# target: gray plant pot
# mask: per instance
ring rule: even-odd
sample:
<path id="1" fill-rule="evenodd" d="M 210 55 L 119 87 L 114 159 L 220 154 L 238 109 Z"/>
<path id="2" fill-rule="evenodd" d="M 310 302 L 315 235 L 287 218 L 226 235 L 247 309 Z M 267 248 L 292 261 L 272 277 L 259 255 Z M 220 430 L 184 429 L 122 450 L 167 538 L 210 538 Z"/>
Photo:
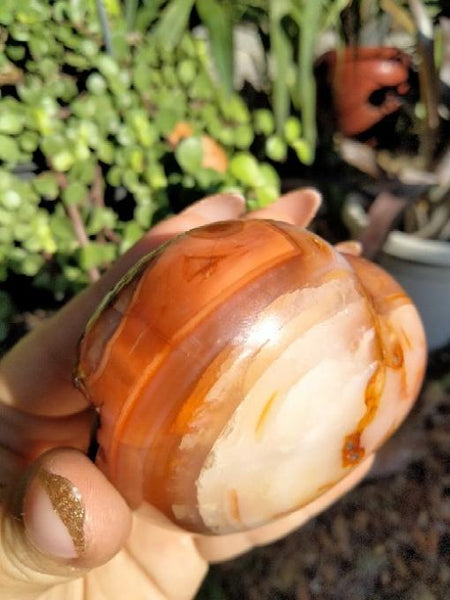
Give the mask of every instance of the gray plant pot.
<path id="1" fill-rule="evenodd" d="M 450 243 L 442 241 L 424 239 L 398 231 L 392 231 L 389 235 L 377 260 L 400 284 L 415 302 L 424 323 L 429 350 L 440 348 L 450 341 Z M 347 199 L 343 206 L 342 215 L 343 220 L 355 239 L 368 224 L 368 218 L 360 201 L 355 195 Z"/>
<path id="2" fill-rule="evenodd" d="M 437 349 L 450 341 L 450 243 L 442 241 L 426 240 L 398 231 L 393 231 L 389 235 L 377 262 L 392 274 L 414 301 L 420 313 L 424 323 L 429 349 Z"/>

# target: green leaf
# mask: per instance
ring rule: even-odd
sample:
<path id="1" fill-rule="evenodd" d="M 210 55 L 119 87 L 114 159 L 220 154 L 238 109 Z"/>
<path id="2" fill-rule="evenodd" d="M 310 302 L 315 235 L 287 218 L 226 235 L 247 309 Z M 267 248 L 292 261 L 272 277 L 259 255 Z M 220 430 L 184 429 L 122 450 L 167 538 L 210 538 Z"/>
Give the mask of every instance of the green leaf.
<path id="1" fill-rule="evenodd" d="M 47 54 L 49 50 L 49 45 L 46 39 L 37 32 L 38 35 L 35 34 L 30 40 L 29 44 L 29 48 L 32 55 L 35 61 L 37 61 L 43 58 L 43 56 Z"/>
<path id="2" fill-rule="evenodd" d="M 131 127 L 124 124 L 119 127 L 117 134 L 117 140 L 121 146 L 130 146 L 136 142 L 135 134 Z"/>
<path id="3" fill-rule="evenodd" d="M 306 139 L 301 138 L 291 143 L 292 147 L 295 151 L 299 159 L 303 164 L 310 165 L 314 160 L 314 151 L 313 149 Z"/>
<path id="4" fill-rule="evenodd" d="M 252 154 L 242 152 L 234 155 L 230 162 L 229 170 L 236 179 L 241 182 L 252 187 L 258 187 L 264 183 L 264 179 L 261 174 L 258 162 Z"/>
<path id="5" fill-rule="evenodd" d="M 115 165 L 109 169 L 109 170 L 107 174 L 106 179 L 109 185 L 113 187 L 119 187 L 122 181 L 122 175 L 123 171 L 122 170 L 119 166 Z"/>
<path id="6" fill-rule="evenodd" d="M 217 140 L 221 143 L 227 146 L 233 146 L 235 142 L 235 130 L 231 127 L 220 124 L 218 130 L 214 132 L 212 130 L 213 137 L 217 137 Z"/>
<path id="7" fill-rule="evenodd" d="M 131 126 L 140 144 L 146 148 L 150 147 L 158 140 L 158 135 L 155 127 L 151 123 L 149 114 L 140 109 L 135 109 L 128 112 L 126 117 L 127 121 Z"/>
<path id="8" fill-rule="evenodd" d="M 220 182 L 222 178 L 222 174 L 214 170 L 210 169 L 200 168 L 196 173 L 196 179 L 202 190 L 207 190 L 212 187 L 216 186 Z"/>
<path id="9" fill-rule="evenodd" d="M 299 100 L 302 116 L 304 131 L 303 135 L 311 153 L 311 156 L 306 164 L 310 164 L 313 162 L 317 136 L 316 117 L 316 90 L 315 79 L 313 70 L 314 66 L 314 55 L 315 41 L 318 35 L 321 15 L 323 10 L 321 2 L 306 2 L 304 6 L 303 18 L 300 23 L 300 38 L 298 48 L 298 62 L 297 95 Z"/>
<path id="10" fill-rule="evenodd" d="M 96 63 L 99 70 L 107 79 L 111 79 L 117 77 L 119 73 L 119 66 L 115 60 L 111 57 L 105 54 L 100 54 L 97 58 Z"/>
<path id="11" fill-rule="evenodd" d="M 139 63 L 136 67 L 133 72 L 133 83 L 136 89 L 141 92 L 145 92 L 149 89 L 151 85 L 152 69 L 145 64 Z"/>
<path id="12" fill-rule="evenodd" d="M 49 216 L 47 212 L 41 209 L 34 215 L 29 224 L 29 232 L 26 238 L 23 239 L 23 246 L 31 252 L 44 252 L 47 254 L 54 254 L 57 249 L 56 243 L 51 231 L 49 221 Z"/>
<path id="13" fill-rule="evenodd" d="M 87 78 L 86 85 L 87 89 L 92 93 L 96 95 L 101 95 L 105 93 L 107 86 L 105 79 L 98 73 L 93 73 Z"/>
<path id="14" fill-rule="evenodd" d="M 259 109 L 253 112 L 254 128 L 256 133 L 261 134 L 268 136 L 272 134 L 274 130 L 275 126 L 274 118 L 272 112 L 267 109 Z"/>
<path id="15" fill-rule="evenodd" d="M 2 204 L 6 209 L 10 210 L 14 210 L 18 209 L 21 204 L 22 200 L 21 196 L 15 189 L 11 189 L 5 191 L 2 195 L 1 200 Z"/>
<path id="16" fill-rule="evenodd" d="M 44 258 L 39 254 L 35 253 L 31 253 L 26 255 L 19 265 L 21 266 L 17 265 L 19 273 L 29 276 L 33 276 L 37 274 L 44 264 Z"/>
<path id="17" fill-rule="evenodd" d="M 49 200 L 55 200 L 59 194 L 59 190 L 58 181 L 56 177 L 53 173 L 45 172 L 38 176 L 34 178 L 32 183 L 34 188 L 40 196 L 42 196 Z"/>
<path id="18" fill-rule="evenodd" d="M 15 8 L 13 0 L 4 0 L 0 6 L 0 24 L 7 26 L 12 24 L 14 17 L 14 12 Z"/>
<path id="19" fill-rule="evenodd" d="M 11 134 L 13 135 L 21 132 L 23 128 L 25 119 L 25 115 L 23 113 L 3 105 L 7 103 L 3 103 L 0 107 L 0 133 Z"/>
<path id="20" fill-rule="evenodd" d="M 214 90 L 213 85 L 210 78 L 206 72 L 200 72 L 195 79 L 189 90 L 189 94 L 191 98 L 198 100 L 211 100 L 214 95 Z"/>
<path id="21" fill-rule="evenodd" d="M 141 238 L 144 232 L 143 228 L 139 224 L 132 221 L 126 224 L 123 234 L 122 239 L 120 246 L 120 253 L 123 254 L 124 253 Z"/>
<path id="22" fill-rule="evenodd" d="M 104 139 L 100 143 L 97 149 L 98 157 L 101 162 L 108 164 L 113 164 L 115 157 L 115 148 L 113 143 Z"/>
<path id="23" fill-rule="evenodd" d="M 266 186 L 274 188 L 277 190 L 277 195 L 279 194 L 280 184 L 280 180 L 277 172 L 271 164 L 265 163 L 261 163 L 259 166 L 261 174 L 264 180 L 263 186 Z"/>
<path id="24" fill-rule="evenodd" d="M 88 192 L 86 187 L 83 183 L 76 181 L 71 181 L 68 185 L 62 194 L 63 201 L 69 205 L 75 205 L 82 204 L 86 200 Z"/>
<path id="25" fill-rule="evenodd" d="M 64 172 L 69 170 L 72 166 L 75 160 L 75 158 L 72 152 L 68 150 L 61 150 L 56 154 L 51 157 L 51 161 L 53 166 L 56 171 Z"/>
<path id="26" fill-rule="evenodd" d="M 287 75 L 291 67 L 292 61 L 292 53 L 290 41 L 283 28 L 282 24 L 282 20 L 285 15 L 289 13 L 291 3 L 287 0 L 276 0 L 278 1 L 269 3 L 269 19 L 270 31 L 271 53 L 274 67 L 273 84 L 273 102 L 277 132 L 281 134 L 284 123 L 288 117 L 290 105 L 290 98 L 287 80 Z M 305 3 L 309 4 L 322 5 L 319 1 Z"/>
<path id="27" fill-rule="evenodd" d="M 114 51 L 114 55 L 117 61 L 121 63 L 125 61 L 129 60 L 130 54 L 130 47 L 128 43 L 126 31 L 122 30 L 120 31 L 115 31 L 112 36 L 112 43 Z"/>
<path id="28" fill-rule="evenodd" d="M 15 164 L 19 161 L 20 153 L 19 147 L 17 141 L 13 138 L 0 134 L 0 160 L 2 160 L 8 164 Z"/>
<path id="29" fill-rule="evenodd" d="M 190 59 L 184 59 L 178 63 L 176 70 L 177 70 L 177 75 L 182 84 L 186 86 L 190 84 L 194 81 L 196 75 L 197 69 L 195 61 Z"/>
<path id="30" fill-rule="evenodd" d="M 11 37 L 17 41 L 24 42 L 28 41 L 30 38 L 30 28 L 22 25 L 18 23 L 13 23 L 9 28 L 9 33 Z"/>
<path id="31" fill-rule="evenodd" d="M 180 115 L 173 111 L 171 107 L 163 106 L 155 117 L 154 124 L 157 129 L 164 136 L 169 135 L 174 128 L 176 124 L 180 119 Z"/>
<path id="32" fill-rule="evenodd" d="M 129 190 L 133 192 L 134 192 L 139 185 L 139 180 L 138 176 L 134 171 L 130 169 L 126 169 L 123 173 L 123 174 L 122 178 L 124 186 Z"/>
<path id="33" fill-rule="evenodd" d="M 132 169 L 132 171 L 139 174 L 144 171 L 145 162 L 143 150 L 138 146 L 134 146 L 126 149 L 126 153 L 128 166 Z"/>
<path id="34" fill-rule="evenodd" d="M 161 74 L 163 79 L 163 83 L 164 83 L 166 87 L 173 88 L 177 86 L 178 82 L 177 73 L 175 67 L 171 65 L 163 65 L 161 69 Z"/>
<path id="35" fill-rule="evenodd" d="M 63 274 L 66 279 L 71 282 L 79 282 L 83 281 L 83 274 L 82 270 L 77 267 L 76 267 L 69 265 L 64 265 L 63 270 Z"/>
<path id="36" fill-rule="evenodd" d="M 91 268 L 106 265 L 113 261 L 116 257 L 116 248 L 114 244 L 90 242 L 85 246 L 84 246 L 79 249 L 79 264 L 82 269 L 87 270 Z"/>
<path id="37" fill-rule="evenodd" d="M 1 241 L 9 240 L 10 236 L 5 234 L 9 234 L 14 223 L 15 219 L 14 213 L 7 209 L 0 207 L 0 235 Z M 1 236 L 5 236 L 4 238 Z"/>
<path id="38" fill-rule="evenodd" d="M 80 41 L 79 50 L 82 54 L 89 58 L 92 58 L 97 55 L 98 51 L 99 51 L 99 47 L 97 43 L 90 39 L 85 38 Z"/>
<path id="39" fill-rule="evenodd" d="M 91 156 L 87 160 L 75 162 L 69 171 L 68 176 L 70 181 L 76 181 L 81 183 L 87 186 L 93 182 L 95 174 L 96 164 L 97 164 L 95 158 Z"/>
<path id="40" fill-rule="evenodd" d="M 102 231 L 105 228 L 113 229 L 116 225 L 117 217 L 116 213 L 112 209 L 105 207 L 101 207 L 95 206 L 90 212 L 88 223 L 86 228 L 88 235 L 95 235 Z"/>
<path id="41" fill-rule="evenodd" d="M 126 20 L 127 30 L 129 32 L 133 31 L 136 19 L 137 12 L 138 10 L 139 0 L 124 0 L 125 8 L 125 16 Z"/>
<path id="42" fill-rule="evenodd" d="M 250 146 L 253 141 L 253 132 L 252 128 L 248 125 L 243 124 L 238 126 L 235 130 L 234 137 L 234 141 L 237 148 L 242 149 L 246 149 Z"/>
<path id="43" fill-rule="evenodd" d="M 219 116 L 217 107 L 212 104 L 206 104 L 205 106 L 201 107 L 200 112 L 200 118 L 208 125 L 217 123 Z"/>
<path id="44" fill-rule="evenodd" d="M 160 163 L 151 163 L 146 169 L 144 173 L 145 179 L 149 185 L 153 189 L 162 189 L 167 187 L 168 183 L 166 175 L 162 166 Z"/>
<path id="45" fill-rule="evenodd" d="M 153 216 L 156 208 L 149 198 L 146 202 L 141 202 L 136 208 L 134 212 L 134 219 L 142 228 L 147 229 L 151 225 Z"/>
<path id="46" fill-rule="evenodd" d="M 6 53 L 9 58 L 14 62 L 18 62 L 22 60 L 25 56 L 26 50 L 25 46 L 8 46 L 6 49 Z"/>
<path id="47" fill-rule="evenodd" d="M 65 149 L 68 143 L 66 138 L 61 135 L 50 135 L 42 138 L 40 143 L 42 151 L 45 155 L 50 156 L 50 157 L 61 151 Z"/>
<path id="48" fill-rule="evenodd" d="M 269 137 L 266 141 L 265 148 L 267 156 L 272 160 L 279 162 L 285 161 L 287 152 L 287 147 L 285 141 L 279 136 L 274 135 Z"/>
<path id="49" fill-rule="evenodd" d="M 250 118 L 250 114 L 248 108 L 243 100 L 238 95 L 234 95 L 229 98 L 225 97 L 221 98 L 220 104 L 222 113 L 226 119 L 235 123 L 243 124 L 248 123 Z"/>
<path id="50" fill-rule="evenodd" d="M 19 139 L 19 145 L 24 151 L 32 153 L 36 150 L 39 144 L 39 137 L 37 133 L 33 131 L 26 131 L 22 133 Z"/>
<path id="51" fill-rule="evenodd" d="M 135 23 L 135 29 L 142 32 L 146 32 L 154 20 L 158 17 L 158 13 L 160 5 L 163 4 L 164 0 L 153 0 L 149 2 L 147 2 L 145 6 L 141 6 L 136 16 Z M 131 1 L 135 0 L 128 0 Z"/>
<path id="52" fill-rule="evenodd" d="M 300 120 L 297 117 L 291 116 L 286 121 L 284 125 L 284 136 L 287 142 L 290 144 L 294 143 L 300 137 L 302 133 L 302 128 Z"/>
<path id="53" fill-rule="evenodd" d="M 190 14 L 194 4 L 194 0 L 171 0 L 162 12 L 155 30 L 155 35 L 157 42 L 174 49 L 180 41 L 183 33 L 187 27 Z"/>
<path id="54" fill-rule="evenodd" d="M 65 214 L 64 212 L 54 212 L 50 217 L 49 224 L 53 235 L 57 243 L 60 252 L 73 252 L 78 246 L 78 242 L 75 236 L 72 224 Z"/>
<path id="55" fill-rule="evenodd" d="M 182 140 L 178 145 L 175 151 L 175 157 L 182 168 L 185 172 L 194 174 L 200 167 L 203 157 L 203 151 L 201 138 L 193 136 Z"/>
<path id="56" fill-rule="evenodd" d="M 89 69 L 90 65 L 89 59 L 85 58 L 84 56 L 75 52 L 67 52 L 65 55 L 65 59 L 66 63 L 74 68 L 79 71 L 83 71 Z"/>
<path id="57" fill-rule="evenodd" d="M 226 5 L 215 0 L 197 0 L 196 5 L 199 15 L 208 30 L 211 47 L 212 58 L 216 68 L 217 72 L 227 94 L 231 94 L 233 83 L 233 45 L 232 24 L 230 12 Z"/>
<path id="58" fill-rule="evenodd" d="M 269 205 L 277 199 L 279 192 L 277 188 L 273 186 L 261 186 L 263 187 L 256 188 L 254 192 L 258 208 L 263 208 Z"/>

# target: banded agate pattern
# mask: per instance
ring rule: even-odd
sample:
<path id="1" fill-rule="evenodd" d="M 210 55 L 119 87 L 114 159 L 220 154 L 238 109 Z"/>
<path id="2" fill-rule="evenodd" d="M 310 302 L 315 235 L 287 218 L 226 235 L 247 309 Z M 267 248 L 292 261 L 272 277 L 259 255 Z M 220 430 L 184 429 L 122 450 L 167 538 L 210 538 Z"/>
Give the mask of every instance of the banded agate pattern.
<path id="1" fill-rule="evenodd" d="M 100 411 L 98 464 L 134 508 L 148 501 L 177 523 L 193 531 L 221 534 L 259 526 L 309 503 L 347 475 L 351 469 L 376 450 L 404 419 L 418 392 L 422 380 L 425 351 L 424 333 L 416 310 L 401 288 L 383 270 L 360 258 L 343 255 L 313 233 L 280 222 L 252 220 L 217 223 L 188 232 L 147 257 L 110 294 L 90 322 L 81 343 L 77 383 Z"/>

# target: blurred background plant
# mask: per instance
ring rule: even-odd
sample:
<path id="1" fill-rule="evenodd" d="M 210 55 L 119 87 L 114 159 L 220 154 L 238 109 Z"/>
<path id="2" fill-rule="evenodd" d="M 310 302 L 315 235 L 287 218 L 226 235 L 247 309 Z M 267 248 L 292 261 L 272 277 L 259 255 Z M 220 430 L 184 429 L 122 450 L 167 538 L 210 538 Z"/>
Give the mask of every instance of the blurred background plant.
<path id="1" fill-rule="evenodd" d="M 298 164 L 313 162 L 316 135 L 313 39 L 317 32 L 333 24 L 348 1 L 294 2 L 191 0 L 124 0 L 59 0 L 45 4 L 36 0 L 4 0 L 0 7 L 0 281 L 8 281 L 9 300 L 2 296 L 4 307 L 23 302 L 31 283 L 45 295 L 37 302 L 61 303 L 89 282 L 138 239 L 153 222 L 205 195 L 227 190 L 244 192 L 250 208 L 266 205 L 279 195 L 280 183 L 276 168 L 292 151 Z M 232 44 L 237 27 L 250 28 L 250 62 L 256 61 L 253 85 L 245 86 L 245 74 L 234 73 L 234 53 L 248 51 Z M 6 337 L 9 310 L 1 310 L 0 339 Z"/>

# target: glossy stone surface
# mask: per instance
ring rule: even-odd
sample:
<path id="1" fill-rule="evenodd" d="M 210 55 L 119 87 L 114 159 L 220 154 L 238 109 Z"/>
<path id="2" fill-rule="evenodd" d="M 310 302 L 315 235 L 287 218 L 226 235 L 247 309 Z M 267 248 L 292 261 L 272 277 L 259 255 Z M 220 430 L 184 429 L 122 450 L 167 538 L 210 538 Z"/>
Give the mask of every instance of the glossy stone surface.
<path id="1" fill-rule="evenodd" d="M 77 383 L 99 410 L 101 419 L 99 465 L 134 508 L 148 501 L 177 523 L 194 531 L 223 534 L 264 524 L 311 502 L 347 475 L 362 459 L 373 453 L 404 419 L 420 388 L 425 364 L 424 333 L 416 310 L 401 288 L 378 267 L 358 257 L 343 254 L 309 231 L 274 221 L 247 220 L 216 223 L 186 233 L 142 261 L 114 290 L 91 320 L 81 343 Z"/>

